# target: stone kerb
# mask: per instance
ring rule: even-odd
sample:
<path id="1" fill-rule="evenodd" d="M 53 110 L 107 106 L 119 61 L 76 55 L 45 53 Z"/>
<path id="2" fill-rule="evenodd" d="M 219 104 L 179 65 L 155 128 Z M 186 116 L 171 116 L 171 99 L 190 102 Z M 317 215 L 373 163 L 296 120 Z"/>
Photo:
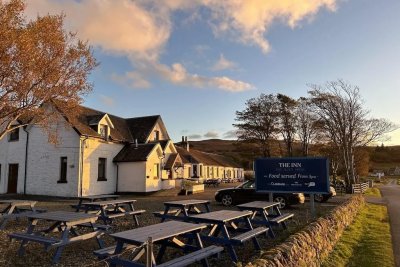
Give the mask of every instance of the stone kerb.
<path id="1" fill-rule="evenodd" d="M 345 228 L 352 223 L 358 212 L 364 204 L 364 198 L 358 195 L 351 198 L 341 205 L 336 208 L 328 215 L 317 220 L 309 225 L 303 230 L 291 236 L 283 243 L 261 254 L 260 258 L 248 263 L 245 267 L 257 267 L 272 266 L 280 267 L 319 266 L 332 250 L 342 234 Z"/>

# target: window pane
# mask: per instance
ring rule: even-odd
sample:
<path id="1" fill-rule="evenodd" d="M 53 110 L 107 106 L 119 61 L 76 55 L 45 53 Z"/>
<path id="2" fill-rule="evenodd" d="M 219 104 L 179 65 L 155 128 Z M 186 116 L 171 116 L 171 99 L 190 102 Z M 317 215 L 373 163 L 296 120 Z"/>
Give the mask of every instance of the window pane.
<path id="1" fill-rule="evenodd" d="M 15 141 L 19 140 L 19 128 L 18 128 L 14 130 L 9 133 L 9 141 Z"/>
<path id="2" fill-rule="evenodd" d="M 102 180 L 106 179 L 106 158 L 99 158 L 98 165 L 98 180 Z"/>
<path id="3" fill-rule="evenodd" d="M 60 181 L 65 182 L 67 181 L 67 157 L 61 157 L 60 162 Z"/>

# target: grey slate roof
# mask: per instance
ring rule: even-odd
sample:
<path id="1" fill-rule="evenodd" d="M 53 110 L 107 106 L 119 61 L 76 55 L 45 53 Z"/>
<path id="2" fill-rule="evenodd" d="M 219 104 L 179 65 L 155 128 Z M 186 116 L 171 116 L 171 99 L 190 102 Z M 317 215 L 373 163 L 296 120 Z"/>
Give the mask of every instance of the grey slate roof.
<path id="1" fill-rule="evenodd" d="M 136 148 L 136 144 L 131 144 L 127 145 L 114 157 L 113 162 L 131 162 L 146 161 L 150 153 L 154 148 L 157 144 L 158 143 L 150 143 L 146 144 L 139 144 Z"/>

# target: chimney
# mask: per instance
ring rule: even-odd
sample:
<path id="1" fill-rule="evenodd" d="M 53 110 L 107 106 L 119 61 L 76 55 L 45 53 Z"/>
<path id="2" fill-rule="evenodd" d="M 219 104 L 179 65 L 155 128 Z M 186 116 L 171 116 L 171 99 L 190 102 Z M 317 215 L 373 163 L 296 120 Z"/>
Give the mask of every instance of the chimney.
<path id="1" fill-rule="evenodd" d="M 186 149 L 189 153 L 189 144 L 187 136 L 186 135 L 185 140 Z"/>

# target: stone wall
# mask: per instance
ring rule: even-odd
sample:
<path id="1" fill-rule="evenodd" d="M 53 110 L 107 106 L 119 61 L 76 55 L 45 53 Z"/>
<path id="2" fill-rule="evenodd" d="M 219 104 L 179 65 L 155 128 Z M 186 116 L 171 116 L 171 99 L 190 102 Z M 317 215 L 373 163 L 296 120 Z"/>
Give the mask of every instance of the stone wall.
<path id="1" fill-rule="evenodd" d="M 321 262 L 327 257 L 334 247 L 346 227 L 351 224 L 358 212 L 364 204 L 364 198 L 359 195 L 352 197 L 344 203 L 336 208 L 328 215 L 317 220 L 309 225 L 303 230 L 291 236 L 283 243 L 263 253 L 260 258 L 247 264 L 246 267 L 274 266 L 278 267 L 320 266 Z"/>

